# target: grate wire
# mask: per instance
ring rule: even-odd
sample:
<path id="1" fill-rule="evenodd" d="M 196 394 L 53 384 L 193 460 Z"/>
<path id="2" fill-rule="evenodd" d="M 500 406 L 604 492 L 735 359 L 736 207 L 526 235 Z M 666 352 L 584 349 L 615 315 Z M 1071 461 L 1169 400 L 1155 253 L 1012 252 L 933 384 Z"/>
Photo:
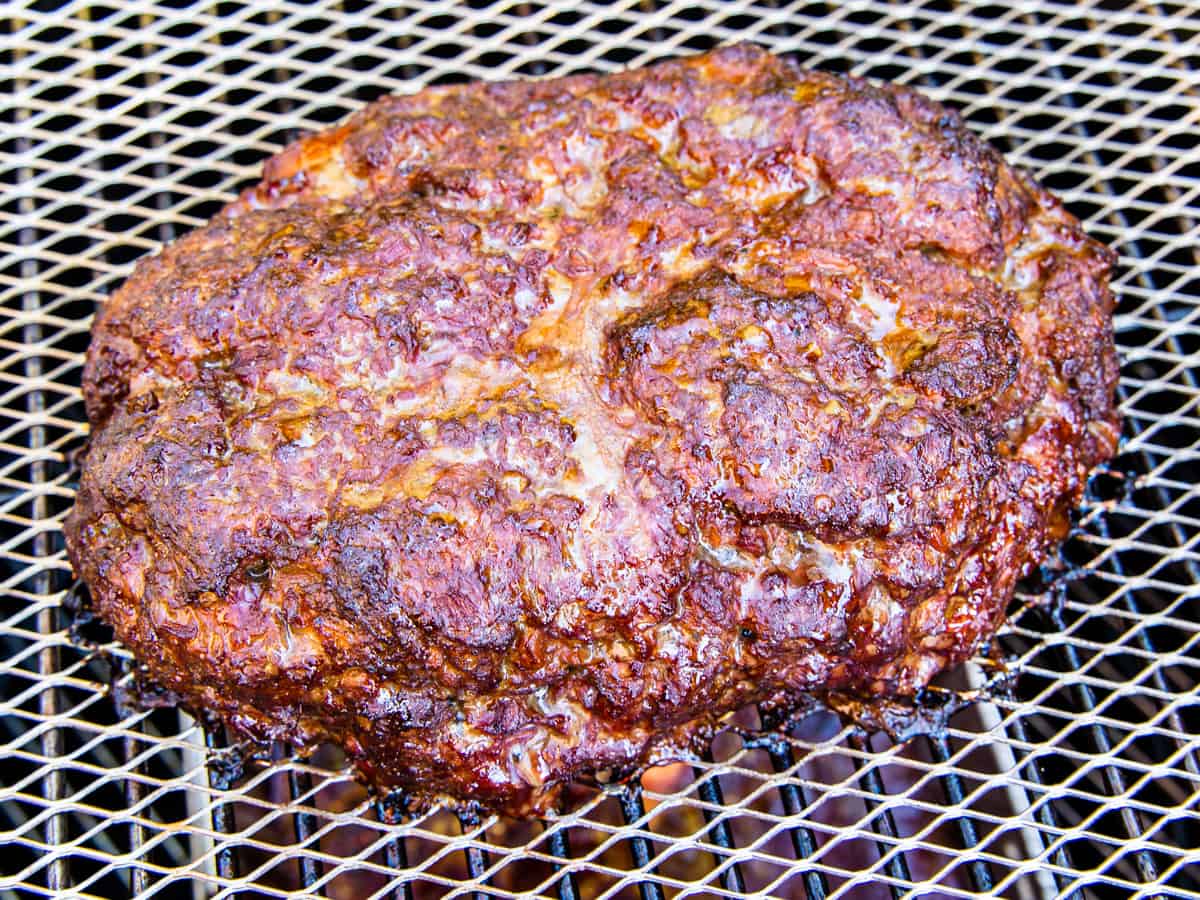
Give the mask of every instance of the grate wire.
<path id="1" fill-rule="evenodd" d="M 629 851 L 633 867 L 651 874 L 650 867 L 653 854 L 650 842 L 638 832 L 646 813 L 643 797 L 643 789 L 639 783 L 635 782 L 622 788 L 618 794 L 622 817 L 625 825 L 631 828 L 628 839 Z M 640 900 L 663 900 L 663 893 L 659 884 L 652 880 L 647 879 L 639 883 Z"/>
<path id="2" fill-rule="evenodd" d="M 885 806 L 881 807 L 878 798 L 887 794 L 878 768 L 864 764 L 860 769 L 859 779 L 864 789 L 862 799 L 868 814 L 868 826 L 882 839 L 877 841 L 878 852 L 881 860 L 886 860 L 886 868 L 892 879 L 888 884 L 892 897 L 898 899 L 903 896 L 902 884 L 912 880 L 907 861 L 903 852 L 893 852 L 892 847 L 899 837 L 896 822 L 891 810 Z M 849 746 L 863 755 L 870 754 L 869 738 L 856 729 L 849 737 Z M 862 761 L 856 756 L 856 765 Z"/>
<path id="3" fill-rule="evenodd" d="M 816 841 L 812 830 L 801 823 L 788 828 L 795 856 L 798 861 L 807 861 L 816 855 Z M 778 788 L 784 812 L 789 818 L 802 821 L 802 811 L 808 804 L 800 787 L 784 780 Z M 829 895 L 829 885 L 823 872 L 806 865 L 801 869 L 805 893 L 810 900 L 822 900 Z M 794 768 L 795 760 L 791 747 L 784 743 L 773 743 L 769 750 L 772 766 L 776 773 L 782 774 Z"/>
<path id="4" fill-rule="evenodd" d="M 700 781 L 696 793 L 705 805 L 701 810 L 705 820 L 709 825 L 708 839 L 717 846 L 728 852 L 736 849 L 730 826 L 712 807 L 722 808 L 725 804 L 719 776 L 715 775 L 705 779 L 703 770 L 698 770 L 696 774 Z M 744 879 L 736 861 L 720 873 L 720 881 L 725 890 L 735 895 L 741 895 L 745 889 Z M 706 752 L 702 757 L 706 762 L 713 763 L 712 752 Z M 714 853 L 714 863 L 720 866 L 722 856 Z"/>
<path id="5" fill-rule="evenodd" d="M 1137 809 L 1124 808 L 1119 812 L 1126 836 L 1131 840 L 1144 833 L 1145 823 Z M 1153 859 L 1148 851 L 1142 850 L 1136 853 L 1137 876 L 1142 882 L 1151 883 L 1159 876 Z M 1127 790 L 1119 767 L 1109 766 L 1104 769 L 1105 786 L 1112 797 L 1121 797 Z M 1092 739 L 1099 754 L 1110 754 L 1112 749 L 1112 740 L 1103 725 L 1093 725 Z M 1077 671 L 1080 666 L 1079 654 L 1069 643 L 1057 648 L 1063 657 L 1066 671 Z M 1095 710 L 1095 700 L 1091 688 L 1086 684 L 1080 684 L 1075 687 L 1081 706 L 1088 712 Z M 1108 218 L 1116 228 L 1129 228 L 1130 222 L 1115 207 Z M 1049 620 L 1056 630 L 1064 627 L 1060 609 L 1049 610 Z M 1156 652 L 1151 640 L 1145 631 L 1139 631 L 1139 640 L 1149 653 Z M 1101 163 L 1095 150 L 1087 150 L 1084 157 L 1093 165 Z M 1073 129 L 1083 137 L 1093 137 L 1083 123 L 1077 123 Z M 1183 374 L 1189 386 L 1195 387 L 1194 371 L 1188 369 Z M 1112 196 L 1120 195 L 1109 183 L 1102 181 L 1100 187 Z M 1109 536 L 1107 523 L 1101 519 L 1096 525 L 1103 535 Z M 1132 612 L 1138 612 L 1136 603 L 1131 595 L 1124 599 Z M 1168 335 L 1167 344 L 1178 353 L 1177 339 Z M 1057 76 L 1062 77 L 1062 66 L 1054 65 L 1049 70 Z M 1111 73 L 1107 73 L 1109 84 L 1114 88 L 1120 86 Z M 1138 137 L 1144 141 L 1149 138 L 1144 129 L 1138 127 Z M 1113 564 L 1118 574 L 1125 574 L 1119 560 Z M 1044 50 L 1050 50 L 1044 37 L 1037 44 Z M 1156 159 L 1152 159 L 1152 172 L 1161 171 Z M 1177 539 L 1182 537 L 1175 523 L 1170 523 Z M 1137 245 L 1131 241 L 1130 252 L 1140 255 Z M 1123 400 L 1127 399 L 1123 388 L 1118 388 L 1118 396 Z M 1065 99 L 1068 106 L 1076 106 L 1069 94 Z M 1123 102 L 1126 112 L 1130 112 L 1128 102 Z M 1108 56 L 1107 48 L 1101 47 L 1101 53 Z M 1099 24 L 1093 19 L 1089 22 L 1093 27 Z M 1168 194 L 1175 193 L 1168 185 Z M 1194 565 L 1189 566 L 1195 575 Z"/>
<path id="6" fill-rule="evenodd" d="M 986 861 L 974 859 L 969 864 L 968 872 L 972 890 L 978 894 L 989 893 L 993 888 L 993 879 Z M 965 797 L 961 780 L 957 773 L 951 771 L 940 778 L 945 798 L 949 805 L 962 806 Z M 978 841 L 975 824 L 967 815 L 956 820 L 963 850 L 970 851 L 977 847 Z M 927 738 L 933 758 L 940 764 L 945 765 L 951 758 L 949 742 L 943 735 L 935 734 Z"/>
<path id="7" fill-rule="evenodd" d="M 0 571 L 0 837 L 11 850 L 0 865 L 2 896 L 234 897 L 739 897 L 1061 896 L 1200 897 L 1200 386 L 1200 76 L 1200 3 L 918 0 L 914 3 L 636 0 L 617 2 L 302 2 L 298 0 L 16 0 L 0 16 Z M 178 712 L 113 706 L 107 684 L 134 664 L 99 624 L 71 624 L 61 529 L 75 480 L 71 454 L 84 440 L 79 380 L 90 315 L 143 254 L 204 221 L 256 175 L 262 159 L 304 130 L 319 129 L 379 95 L 450 81 L 607 70 L 747 38 L 824 68 L 913 84 L 959 108 L 976 129 L 1033 172 L 1122 255 L 1115 279 L 1126 435 L 1120 456 L 1092 484 L 1054 585 L 1027 585 L 992 650 L 1016 674 L 1003 688 L 951 716 L 943 733 L 904 745 L 854 732 L 824 713 L 806 717 L 777 739 L 720 737 L 711 754 L 615 790 L 573 789 L 563 817 L 540 824 L 409 810 L 404 798 L 368 798 L 336 753 L 304 758 L 277 746 L 267 766 L 224 735 Z M 982 659 L 947 679 L 957 690 L 986 682 L 990 664 Z"/>

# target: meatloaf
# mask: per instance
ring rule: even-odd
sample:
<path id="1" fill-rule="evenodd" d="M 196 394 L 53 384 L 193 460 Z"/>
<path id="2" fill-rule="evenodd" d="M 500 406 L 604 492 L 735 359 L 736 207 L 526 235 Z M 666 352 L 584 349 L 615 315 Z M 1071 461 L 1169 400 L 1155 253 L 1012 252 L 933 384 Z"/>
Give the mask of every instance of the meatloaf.
<path id="1" fill-rule="evenodd" d="M 82 385 L 92 433 L 66 534 L 71 561 L 102 616 L 162 686 L 257 738 L 341 744 L 370 783 L 521 814 L 546 812 L 572 777 L 686 755 L 690 739 L 750 701 L 785 707 L 807 697 L 908 697 L 970 654 L 1000 626 L 1016 584 L 1063 539 L 1089 469 L 1111 455 L 1118 437 L 1109 252 L 1035 182 L 966 130 L 956 114 L 909 89 L 823 74 L 745 44 L 615 75 L 443 86 L 378 100 L 329 130 L 300 139 L 266 163 L 263 179 L 203 226 L 143 260 L 96 317 Z"/>

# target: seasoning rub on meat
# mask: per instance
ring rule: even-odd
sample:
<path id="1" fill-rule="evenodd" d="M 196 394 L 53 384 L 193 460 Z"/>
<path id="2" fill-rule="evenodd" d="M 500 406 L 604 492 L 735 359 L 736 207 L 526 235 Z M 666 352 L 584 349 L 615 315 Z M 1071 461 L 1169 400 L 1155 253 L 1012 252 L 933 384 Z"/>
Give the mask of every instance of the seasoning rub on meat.
<path id="1" fill-rule="evenodd" d="M 203 227 L 142 261 L 97 317 L 83 383 L 92 436 L 67 534 L 70 557 L 101 614 L 162 685 L 255 736 L 343 745 L 369 780 L 521 814 L 547 810 L 563 782 L 587 772 L 683 755 L 692 737 L 747 701 L 796 702 L 802 695 L 909 696 L 970 653 L 1000 625 L 1015 584 L 1063 538 L 1089 469 L 1112 454 L 1118 436 L 1108 250 L 1086 237 L 1057 201 L 965 129 L 956 115 L 910 90 L 812 72 L 748 45 L 620 74 L 434 88 L 373 103 L 337 127 L 296 142 L 267 163 L 263 180 Z"/>

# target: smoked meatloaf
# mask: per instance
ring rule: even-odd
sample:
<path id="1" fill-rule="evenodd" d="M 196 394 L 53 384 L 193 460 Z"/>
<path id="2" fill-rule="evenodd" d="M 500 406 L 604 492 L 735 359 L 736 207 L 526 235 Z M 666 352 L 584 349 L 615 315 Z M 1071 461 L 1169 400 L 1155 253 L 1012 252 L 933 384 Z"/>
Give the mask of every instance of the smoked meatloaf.
<path id="1" fill-rule="evenodd" d="M 1108 252 L 1057 201 L 964 128 L 958 116 L 911 90 L 818 73 L 745 45 L 614 75 L 439 87 L 375 102 L 332 129 L 297 141 L 266 164 L 263 180 L 205 225 L 143 261 L 97 316 L 82 385 L 92 434 L 66 533 L 70 557 L 102 616 L 163 686 L 256 737 L 342 744 L 369 781 L 523 814 L 544 811 L 571 777 L 686 754 L 689 739 L 746 702 L 796 703 L 804 696 L 907 697 L 974 651 L 1000 625 L 1015 585 L 1062 540 L 1090 468 L 1110 456 L 1118 438 Z"/>

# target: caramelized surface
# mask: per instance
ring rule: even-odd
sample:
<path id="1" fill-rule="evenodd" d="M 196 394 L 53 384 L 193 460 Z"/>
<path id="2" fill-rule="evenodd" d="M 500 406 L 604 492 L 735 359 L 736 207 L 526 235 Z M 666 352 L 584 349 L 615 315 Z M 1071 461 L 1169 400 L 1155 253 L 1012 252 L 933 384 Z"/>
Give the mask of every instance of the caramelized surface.
<path id="1" fill-rule="evenodd" d="M 809 72 L 747 45 L 614 76 L 445 87 L 378 101 L 335 129 L 301 140 L 268 163 L 263 181 L 206 226 L 143 261 L 98 317 L 83 384 L 93 435 L 68 533 L 70 555 L 102 614 L 163 684 L 258 736 L 342 742 L 375 782 L 449 794 L 520 813 L 547 807 L 564 778 L 683 753 L 687 737 L 745 702 L 837 690 L 854 696 L 908 695 L 966 656 L 999 625 L 1016 581 L 1060 539 L 1089 468 L 1113 452 L 1117 435 L 1108 251 L 1086 237 L 1055 201 L 963 129 L 955 115 L 912 92 Z"/>

